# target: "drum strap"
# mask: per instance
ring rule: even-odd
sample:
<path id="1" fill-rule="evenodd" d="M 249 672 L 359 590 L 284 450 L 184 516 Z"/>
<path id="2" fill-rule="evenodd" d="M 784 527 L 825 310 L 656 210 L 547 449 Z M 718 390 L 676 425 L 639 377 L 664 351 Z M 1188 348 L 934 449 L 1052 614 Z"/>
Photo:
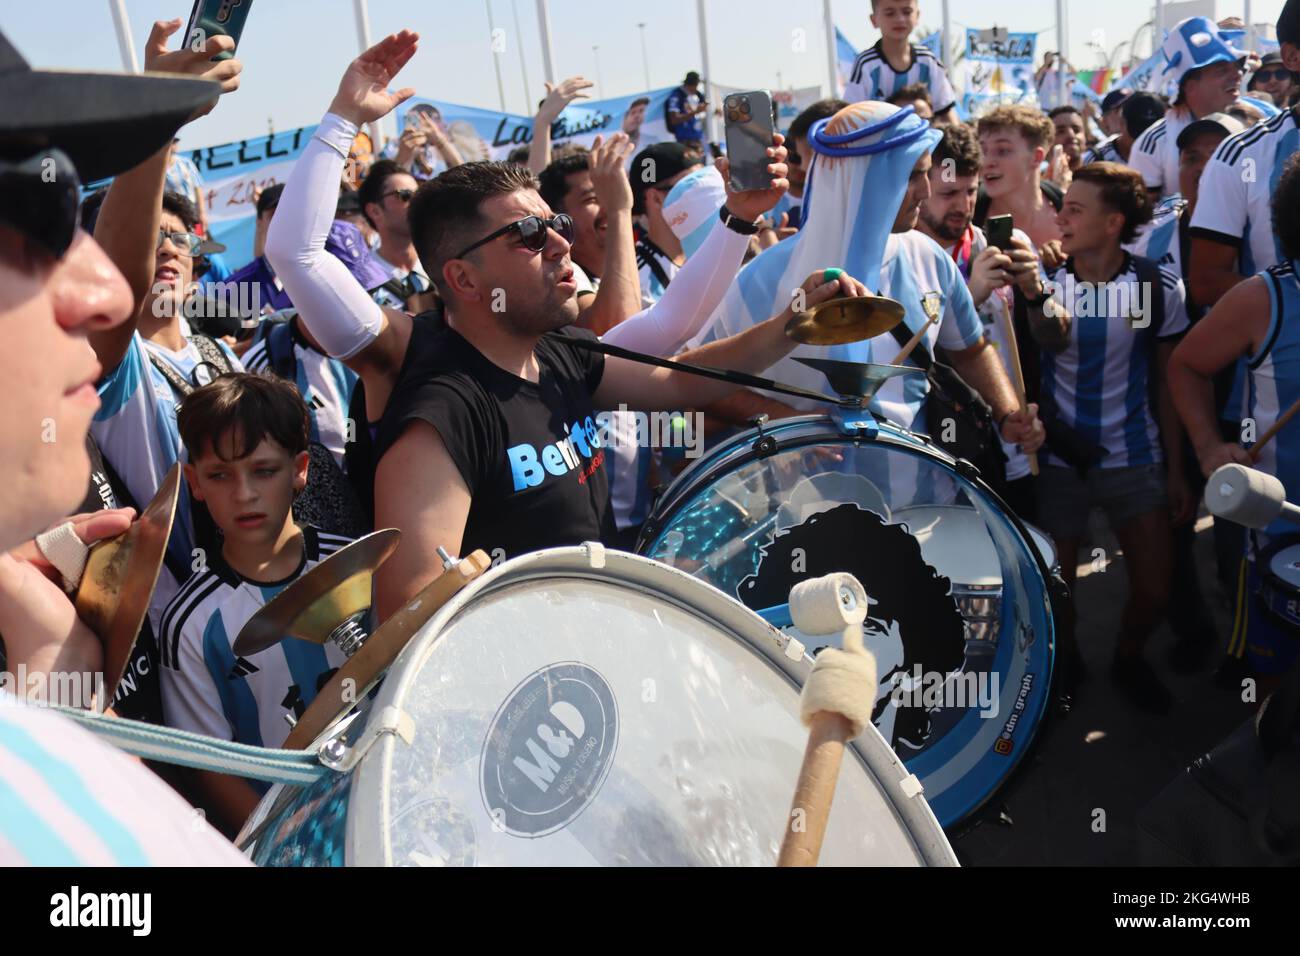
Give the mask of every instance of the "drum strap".
<path id="1" fill-rule="evenodd" d="M 546 333 L 547 337 L 559 343 L 615 357 L 728 382 L 739 386 L 759 389 L 844 407 L 857 407 L 861 402 L 857 399 L 831 397 L 823 393 L 781 383 L 768 379 L 741 372 L 694 365 L 638 352 L 596 340 L 583 339 Z"/>
<path id="2" fill-rule="evenodd" d="M 331 771 L 323 765 L 315 751 L 269 749 L 227 741 L 199 734 L 75 708 L 58 706 L 50 708 L 70 718 L 86 729 L 126 752 L 145 759 L 292 786 L 308 785 Z"/>

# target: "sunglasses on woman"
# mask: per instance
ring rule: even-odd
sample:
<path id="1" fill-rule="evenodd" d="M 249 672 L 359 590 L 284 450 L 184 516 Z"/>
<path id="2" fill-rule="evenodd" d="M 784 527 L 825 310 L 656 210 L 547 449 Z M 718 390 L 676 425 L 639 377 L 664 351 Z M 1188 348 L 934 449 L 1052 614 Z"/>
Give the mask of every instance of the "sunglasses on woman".
<path id="1" fill-rule="evenodd" d="M 56 258 L 62 258 L 74 241 L 79 223 L 80 183 L 75 166 L 66 154 L 56 149 L 42 151 L 22 161 L 13 162 L 0 160 L 0 221 L 24 234 Z"/>
<path id="2" fill-rule="evenodd" d="M 470 252 L 502 236 L 513 232 L 518 234 L 524 247 L 533 252 L 539 252 L 544 249 L 548 239 L 548 232 L 552 229 L 567 242 L 573 242 L 573 220 L 566 214 L 558 214 L 548 220 L 538 216 L 529 216 L 511 223 L 503 227 L 465 248 L 453 258 L 463 258 Z"/>
<path id="3" fill-rule="evenodd" d="M 1263 69 L 1256 73 L 1254 77 L 1255 81 L 1282 81 L 1290 78 L 1291 74 L 1286 68 Z"/>

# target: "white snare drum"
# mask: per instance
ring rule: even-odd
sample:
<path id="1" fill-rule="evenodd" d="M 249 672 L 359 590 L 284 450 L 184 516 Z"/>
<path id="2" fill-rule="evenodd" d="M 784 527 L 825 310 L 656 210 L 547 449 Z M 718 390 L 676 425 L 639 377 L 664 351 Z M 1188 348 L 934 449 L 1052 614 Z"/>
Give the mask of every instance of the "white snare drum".
<path id="1" fill-rule="evenodd" d="M 925 561 L 951 581 L 951 592 L 963 616 L 967 640 L 995 641 L 999 632 L 1003 583 L 999 559 L 986 522 L 974 509 L 955 505 L 912 506 L 896 511 L 893 519 L 905 524 L 918 541 Z M 1026 527 L 1046 567 L 1054 573 L 1059 571 L 1055 547 L 1049 536 L 1026 523 Z"/>
<path id="2" fill-rule="evenodd" d="M 428 622 L 395 663 L 364 718 L 357 720 L 348 739 L 365 739 L 364 723 L 394 728 L 375 737 L 353 770 L 287 798 L 269 794 L 248 828 L 260 830 L 250 854 L 262 864 L 342 863 L 367 865 L 772 865 L 776 858 L 808 734 L 799 719 L 799 689 L 812 664 L 803 648 L 721 593 L 677 570 L 634 555 L 586 546 L 538 552 L 503 564 L 466 587 Z M 868 726 L 843 763 L 821 858 L 828 865 L 955 865 L 954 854 L 915 781 L 873 727 Z"/>

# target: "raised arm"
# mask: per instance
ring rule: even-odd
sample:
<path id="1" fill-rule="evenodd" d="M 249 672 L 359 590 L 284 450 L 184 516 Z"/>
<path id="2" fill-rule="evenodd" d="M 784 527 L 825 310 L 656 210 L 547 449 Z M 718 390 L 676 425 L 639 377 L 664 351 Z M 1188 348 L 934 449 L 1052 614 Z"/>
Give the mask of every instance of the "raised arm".
<path id="1" fill-rule="evenodd" d="M 131 318 L 106 331 L 90 333 L 89 340 L 105 373 L 119 366 L 137 326 L 139 312 L 148 296 L 155 272 L 157 244 L 169 151 L 166 147 L 140 165 L 116 178 L 105 198 L 95 229 L 95 238 L 128 281 L 134 302 Z M 167 40 L 181 27 L 181 19 L 155 22 L 145 48 L 145 71 L 177 74 L 220 82 L 209 105 L 189 119 L 193 120 L 213 109 L 220 94 L 238 88 L 241 63 L 233 58 L 213 64 L 210 59 L 217 53 L 233 50 L 234 42 L 230 37 L 215 35 L 209 38 L 203 51 L 167 50 Z"/>
<path id="2" fill-rule="evenodd" d="M 390 94 L 388 84 L 416 51 L 418 36 L 408 30 L 385 38 L 348 65 L 332 105 L 293 169 L 267 236 L 266 254 L 310 333 L 331 356 L 341 358 L 366 381 L 368 407 L 381 409 L 399 370 L 410 335 L 411 319 L 403 313 L 379 307 L 338 259 L 325 251 L 325 241 L 334 218 L 339 184 L 351 143 L 361 125 L 379 119 L 415 93 L 410 87 Z"/>
<path id="3" fill-rule="evenodd" d="M 595 84 L 579 76 L 564 79 L 558 86 L 546 82 L 547 94 L 533 120 L 533 138 L 529 146 L 528 168 L 538 175 L 551 163 L 551 126 L 567 106 L 575 100 L 590 98 L 586 91 Z"/>

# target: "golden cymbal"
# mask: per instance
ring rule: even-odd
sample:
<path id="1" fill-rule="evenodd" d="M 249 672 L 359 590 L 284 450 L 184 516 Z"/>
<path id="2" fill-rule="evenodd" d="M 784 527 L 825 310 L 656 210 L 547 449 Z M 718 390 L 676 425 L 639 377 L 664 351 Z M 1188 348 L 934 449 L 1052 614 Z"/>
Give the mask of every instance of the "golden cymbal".
<path id="1" fill-rule="evenodd" d="M 234 642 L 233 649 L 237 655 L 246 657 L 266 649 L 290 636 L 320 644 L 328 640 L 339 624 L 364 614 L 372 607 L 372 583 L 374 573 L 397 547 L 401 532 L 395 529 L 382 529 L 358 539 L 327 558 L 285 588 L 248 620 Z"/>
<path id="2" fill-rule="evenodd" d="M 296 750 L 308 747 L 339 718 L 347 714 L 385 674 L 393 662 L 419 630 L 459 591 L 490 568 L 491 560 L 483 550 L 477 550 L 458 562 L 428 585 L 384 622 L 364 644 L 333 675 L 306 709 L 282 744 L 282 749 Z"/>
<path id="3" fill-rule="evenodd" d="M 125 533 L 93 544 L 74 602 L 78 615 L 104 643 L 104 675 L 107 698 L 100 706 L 110 705 L 130 659 L 162 566 L 178 500 L 181 478 L 180 467 L 177 463 L 167 474 L 154 497 Z"/>
<path id="4" fill-rule="evenodd" d="M 905 309 L 902 304 L 894 300 L 878 296 L 833 298 L 796 315 L 786 324 L 786 335 L 802 344 L 817 345 L 837 345 L 867 340 L 889 331 L 903 319 Z"/>

